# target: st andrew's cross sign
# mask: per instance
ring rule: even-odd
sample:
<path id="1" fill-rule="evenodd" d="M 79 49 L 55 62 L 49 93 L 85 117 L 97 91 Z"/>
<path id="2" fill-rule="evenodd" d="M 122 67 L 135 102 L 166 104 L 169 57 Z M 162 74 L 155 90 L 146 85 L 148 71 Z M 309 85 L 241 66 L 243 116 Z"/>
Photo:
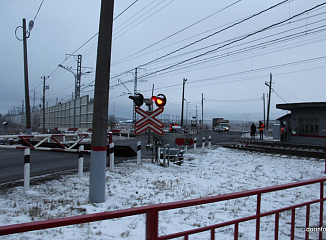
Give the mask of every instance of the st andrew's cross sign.
<path id="1" fill-rule="evenodd" d="M 135 108 L 136 113 L 140 114 L 143 118 L 136 122 L 135 125 L 136 129 L 135 130 L 135 134 L 139 134 L 143 132 L 148 129 L 152 129 L 155 132 L 160 135 L 164 135 L 164 133 L 162 129 L 164 126 L 164 124 L 162 122 L 155 118 L 157 116 L 163 112 L 164 110 L 165 109 L 161 107 L 150 113 L 145 112 L 145 111 L 138 107 Z"/>

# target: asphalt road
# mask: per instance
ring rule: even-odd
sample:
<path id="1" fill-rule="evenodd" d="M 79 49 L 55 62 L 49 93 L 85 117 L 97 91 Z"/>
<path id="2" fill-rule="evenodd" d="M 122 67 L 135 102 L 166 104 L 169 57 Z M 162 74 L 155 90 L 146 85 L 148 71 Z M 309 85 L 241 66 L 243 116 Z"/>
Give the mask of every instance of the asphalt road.
<path id="1" fill-rule="evenodd" d="M 41 151 L 31 150 L 31 177 L 67 170 L 77 170 L 78 162 L 78 153 L 57 152 L 49 151 Z M 24 159 L 24 152 L 20 149 L 0 149 L 0 183 L 23 179 Z M 201 147 L 202 141 L 202 137 L 206 138 L 206 144 L 208 144 L 208 136 L 212 136 L 211 145 L 216 145 L 239 140 L 241 136 L 241 132 L 237 131 L 223 132 L 219 133 L 210 131 L 205 131 L 191 136 L 192 137 L 197 137 L 197 148 Z M 146 151 L 147 137 L 140 137 L 138 138 L 133 138 L 115 141 L 115 145 L 129 145 L 137 152 L 137 141 L 141 141 L 142 145 L 142 157 L 151 157 L 151 151 Z M 84 167 L 86 171 L 89 168 L 90 162 L 90 154 L 84 154 Z M 118 163 L 127 159 L 126 157 L 121 157 L 115 156 L 115 162 Z M 130 159 L 136 159 L 136 157 L 127 157 Z M 170 146 L 173 146 L 172 141 Z"/>
<path id="2" fill-rule="evenodd" d="M 30 166 L 31 170 L 31 176 L 37 176 L 65 170 L 73 169 L 77 169 L 78 163 L 78 158 L 79 154 L 77 153 L 54 152 L 48 151 L 40 151 L 32 150 L 30 158 L 31 162 Z M 7 182 L 15 180 L 23 179 L 24 169 L 24 151 L 20 149 L 0 149 L 0 183 Z M 90 158 L 90 154 L 84 154 L 84 166 L 89 166 Z"/>

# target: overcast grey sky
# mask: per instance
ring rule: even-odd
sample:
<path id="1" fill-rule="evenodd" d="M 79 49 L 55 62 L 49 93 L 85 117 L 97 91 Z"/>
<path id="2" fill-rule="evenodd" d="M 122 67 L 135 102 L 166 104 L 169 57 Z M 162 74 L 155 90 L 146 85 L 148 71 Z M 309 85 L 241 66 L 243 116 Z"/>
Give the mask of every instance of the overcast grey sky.
<path id="1" fill-rule="evenodd" d="M 247 113 L 248 121 L 255 121 L 263 119 L 263 92 L 267 100 L 268 87 L 264 83 L 269 80 L 271 72 L 273 79 L 273 89 L 271 101 L 271 119 L 277 118 L 287 113 L 276 109 L 276 104 L 283 103 L 325 101 L 326 55 L 326 3 L 320 0 L 292 0 L 263 12 L 258 13 L 284 1 L 278 0 L 158 0 L 154 1 L 139 0 L 114 21 L 113 42 L 112 48 L 111 85 L 109 105 L 109 113 L 119 117 L 132 118 L 132 102 L 128 97 L 128 91 L 133 92 L 135 68 L 139 67 L 138 74 L 138 90 L 146 97 L 150 97 L 154 83 L 154 94 L 162 93 L 166 95 L 168 100 L 164 114 L 181 115 L 182 81 L 186 77 L 185 94 L 189 116 L 194 116 L 197 110 L 201 117 L 201 99 L 204 94 L 204 120 L 219 117 L 236 120 L 245 120 Z M 21 108 L 24 96 L 23 45 L 15 36 L 15 29 L 22 24 L 23 17 L 28 22 L 36 17 L 28 42 L 28 58 L 31 107 L 34 103 L 34 91 L 36 105 L 41 104 L 42 86 L 42 76 L 49 76 L 45 83 L 50 87 L 46 92 L 46 99 L 51 107 L 57 100 L 63 102 L 69 100 L 74 90 L 74 75 L 58 66 L 59 64 L 76 69 L 76 60 L 72 57 L 66 59 L 66 54 L 82 54 L 82 67 L 96 68 L 97 35 L 91 39 L 98 31 L 100 0 L 45 0 L 36 16 L 42 0 L 0 0 L 0 29 L 1 35 L 0 74 L 0 113 L 5 114 L 9 110 Z M 95 73 L 83 75 L 81 95 L 89 95 L 93 98 Z M 114 12 L 115 18 L 136 0 L 116 0 Z M 308 12 L 295 16 L 320 4 L 325 4 Z M 22 30 L 17 28 L 17 37 L 22 39 Z"/>

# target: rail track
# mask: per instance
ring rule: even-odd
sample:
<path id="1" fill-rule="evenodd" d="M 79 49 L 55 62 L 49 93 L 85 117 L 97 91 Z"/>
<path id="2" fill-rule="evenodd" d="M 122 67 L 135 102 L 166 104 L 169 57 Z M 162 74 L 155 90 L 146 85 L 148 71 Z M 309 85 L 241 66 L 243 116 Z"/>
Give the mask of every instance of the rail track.
<path id="1" fill-rule="evenodd" d="M 279 142 L 263 141 L 255 140 L 253 141 L 246 141 L 239 143 L 227 144 L 223 145 L 224 147 L 241 150 L 250 151 L 269 153 L 286 155 L 306 157 L 314 158 L 325 159 L 325 146 L 316 146 L 308 145 L 294 144 Z"/>

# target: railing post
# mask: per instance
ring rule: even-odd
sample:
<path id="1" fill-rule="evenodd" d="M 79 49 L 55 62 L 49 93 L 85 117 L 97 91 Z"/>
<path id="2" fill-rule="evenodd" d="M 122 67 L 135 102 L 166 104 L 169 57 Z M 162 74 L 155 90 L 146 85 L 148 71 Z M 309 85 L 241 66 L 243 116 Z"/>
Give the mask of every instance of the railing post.
<path id="1" fill-rule="evenodd" d="M 295 228 L 295 208 L 292 209 L 291 220 L 291 240 L 294 240 Z"/>
<path id="2" fill-rule="evenodd" d="M 80 179 L 83 175 L 83 168 L 84 152 L 84 145 L 80 145 L 79 148 L 79 152 L 78 167 L 78 176 Z"/>
<path id="3" fill-rule="evenodd" d="M 306 227 L 305 236 L 305 240 L 309 240 L 309 231 L 306 230 L 310 227 L 310 220 L 309 222 L 310 218 L 310 205 L 309 203 L 306 207 Z"/>
<path id="4" fill-rule="evenodd" d="M 158 211 L 156 210 L 150 210 L 150 211 L 146 213 L 146 240 L 157 240 L 158 236 Z"/>
<path id="5" fill-rule="evenodd" d="M 257 215 L 256 222 L 256 238 L 254 239 L 259 240 L 260 230 L 260 219 L 261 203 L 261 194 L 259 194 L 261 193 L 257 194 L 257 204 L 256 215 Z"/>
<path id="6" fill-rule="evenodd" d="M 25 148 L 24 151 L 24 190 L 27 191 L 29 190 L 30 184 L 30 148 Z"/>
<path id="7" fill-rule="evenodd" d="M 210 233 L 211 231 L 211 240 L 215 240 L 215 229 L 211 229 Z"/>
<path id="8" fill-rule="evenodd" d="M 275 215 L 275 227 L 274 240 L 278 240 L 278 239 L 279 233 L 278 235 L 279 229 L 279 213 L 278 211 Z"/>
<path id="9" fill-rule="evenodd" d="M 324 183 L 322 180 L 320 183 L 320 212 L 319 227 L 323 227 L 323 207 L 324 201 L 322 200 L 324 197 Z M 322 235 L 323 231 L 319 231 L 319 240 L 322 240 Z"/>
<path id="10" fill-rule="evenodd" d="M 239 222 L 235 223 L 234 230 L 234 240 L 238 240 L 239 228 L 239 223 L 237 223 Z"/>

